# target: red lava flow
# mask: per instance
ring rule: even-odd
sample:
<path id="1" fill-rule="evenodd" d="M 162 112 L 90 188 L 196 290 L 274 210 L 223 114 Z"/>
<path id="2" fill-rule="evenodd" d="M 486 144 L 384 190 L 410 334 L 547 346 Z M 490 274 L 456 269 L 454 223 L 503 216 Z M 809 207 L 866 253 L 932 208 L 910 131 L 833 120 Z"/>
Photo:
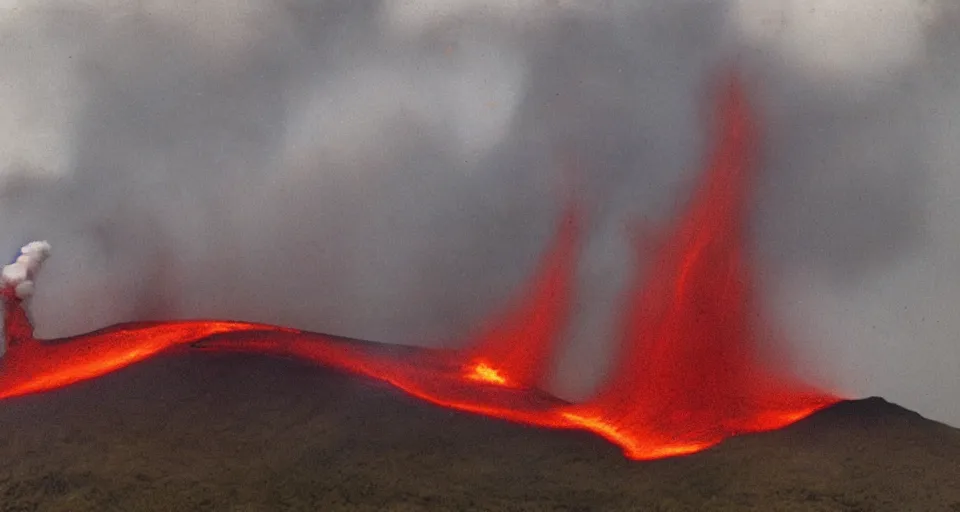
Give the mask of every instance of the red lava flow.
<path id="1" fill-rule="evenodd" d="M 8 335 L 9 346 L 0 362 L 0 399 L 51 390 L 100 376 L 141 361 L 178 345 L 185 345 L 218 333 L 270 330 L 274 334 L 293 334 L 296 330 L 242 322 L 197 320 L 176 322 L 141 322 L 120 324 L 82 335 L 54 340 L 17 339 Z M 10 314 L 10 310 L 23 312 L 21 306 L 10 300 L 6 305 L 5 325 L 7 334 L 15 326 L 27 321 L 24 314 Z M 21 326 L 18 330 L 21 334 L 24 330 Z"/>
<path id="2" fill-rule="evenodd" d="M 701 451 L 733 435 L 782 428 L 840 399 L 802 384 L 765 365 L 759 353 L 751 266 L 745 250 L 745 223 L 754 173 L 758 130 L 740 82 L 733 76 L 718 91 L 713 147 L 700 183 L 685 211 L 651 244 L 649 240 L 639 242 L 652 257 L 649 269 L 636 279 L 625 302 L 617 363 L 596 396 L 582 403 L 568 403 L 540 390 L 568 320 L 580 234 L 580 212 L 575 200 L 568 203 L 551 246 L 521 299 L 459 350 L 416 349 L 393 354 L 377 344 L 269 325 L 222 321 L 147 322 L 123 324 L 80 336 L 50 341 L 35 340 L 20 300 L 4 290 L 4 319 L 9 348 L 0 363 L 0 399 L 49 390 L 102 375 L 180 345 L 207 351 L 238 351 L 301 359 L 381 380 L 433 404 L 536 426 L 589 430 L 622 447 L 626 456 L 640 461 Z"/>

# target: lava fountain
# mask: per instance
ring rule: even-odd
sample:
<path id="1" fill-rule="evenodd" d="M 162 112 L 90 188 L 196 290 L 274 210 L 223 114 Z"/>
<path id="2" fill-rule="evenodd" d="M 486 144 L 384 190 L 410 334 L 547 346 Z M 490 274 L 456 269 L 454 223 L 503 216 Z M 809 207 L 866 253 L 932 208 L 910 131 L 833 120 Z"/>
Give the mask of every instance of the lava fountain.
<path id="1" fill-rule="evenodd" d="M 757 339 L 759 312 L 755 304 L 745 240 L 745 224 L 756 167 L 758 129 L 740 83 L 732 76 L 718 91 L 714 146 L 700 182 L 685 212 L 653 240 L 637 237 L 637 250 L 652 253 L 651 268 L 635 282 L 629 294 L 622 323 L 620 353 L 612 375 L 594 399 L 562 413 L 570 420 L 582 423 L 625 448 L 628 456 L 639 458 L 697 451 L 738 433 L 779 428 L 837 400 L 779 375 L 761 360 Z"/>
<path id="2" fill-rule="evenodd" d="M 208 351 L 237 351 L 300 359 L 384 381 L 414 396 L 447 407 L 542 427 L 589 430 L 621 446 L 629 459 L 652 459 L 701 451 L 732 435 L 781 428 L 839 400 L 835 397 L 796 382 L 762 360 L 758 339 L 758 317 L 745 241 L 745 223 L 754 176 L 758 129 L 740 83 L 734 75 L 718 88 L 713 145 L 702 178 L 686 210 L 655 239 L 637 241 L 651 257 L 651 266 L 631 287 L 625 302 L 617 363 L 598 393 L 583 403 L 568 403 L 540 389 L 568 320 L 581 228 L 579 204 L 571 199 L 564 210 L 555 239 L 520 299 L 460 349 L 407 348 L 388 350 L 380 344 L 274 326 L 228 321 L 147 322 L 122 324 L 75 337 L 56 340 L 35 340 L 23 303 L 32 291 L 32 279 L 48 248 L 28 244 L 19 259 L 4 270 L 2 292 L 7 352 L 0 364 L 0 398 L 45 391 L 98 376 L 177 347 Z"/>

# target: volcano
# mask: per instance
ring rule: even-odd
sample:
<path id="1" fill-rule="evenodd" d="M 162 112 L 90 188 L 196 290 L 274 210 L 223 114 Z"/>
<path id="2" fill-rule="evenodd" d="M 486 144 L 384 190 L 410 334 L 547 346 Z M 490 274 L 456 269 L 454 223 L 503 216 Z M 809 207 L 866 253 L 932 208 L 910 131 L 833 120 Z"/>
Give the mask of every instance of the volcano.
<path id="1" fill-rule="evenodd" d="M 686 207 L 658 233 L 636 236 L 650 266 L 636 275 L 622 306 L 617 362 L 596 395 L 573 404 L 545 391 L 544 381 L 568 323 L 582 222 L 582 207 L 571 193 L 539 268 L 515 301 L 456 348 L 438 349 L 393 346 L 289 328 L 235 321 L 199 320 L 126 323 L 61 340 L 36 340 L 25 306 L 49 245 L 30 243 L 2 275 L 6 352 L 0 364 L 0 418 L 6 435 L 0 438 L 2 510 L 215 510 L 446 509 L 451 510 L 602 509 L 703 510 L 707 509 L 960 510 L 960 432 L 876 398 L 851 402 L 799 382 L 770 361 L 745 235 L 760 130 L 741 82 L 731 73 L 715 88 L 716 108 L 703 174 Z"/>
<path id="2" fill-rule="evenodd" d="M 540 427 L 588 430 L 620 446 L 628 459 L 651 459 L 698 452 L 734 435 L 781 428 L 839 400 L 835 396 L 801 384 L 761 357 L 756 307 L 744 230 L 756 166 L 758 128 L 742 84 L 733 72 L 716 87 L 716 109 L 712 133 L 714 141 L 700 181 L 687 208 L 654 239 L 638 244 L 653 254 L 651 267 L 637 279 L 625 302 L 620 350 L 615 368 L 596 396 L 582 403 L 570 404 L 551 395 L 540 388 L 567 323 L 579 239 L 581 210 L 572 193 L 552 245 L 546 250 L 541 267 L 517 302 L 460 350 L 411 349 L 402 353 L 371 349 L 378 345 L 276 326 L 224 321 L 144 322 L 118 325 L 67 340 L 36 341 L 23 304 L 33 289 L 33 278 L 50 249 L 44 241 L 28 244 L 16 261 L 3 269 L 3 298 L 7 353 L 0 367 L 0 399 L 46 391 L 90 379 L 174 349 L 244 352 L 301 359 L 382 380 L 416 397 L 446 407 Z"/>
<path id="3" fill-rule="evenodd" d="M 733 510 L 901 511 L 906 510 L 954 511 L 960 509 L 960 432 L 878 398 L 838 402 L 782 429 L 730 438 L 711 449 L 681 457 L 635 462 L 623 457 L 619 448 L 586 431 L 542 429 L 427 404 L 385 384 L 350 373 L 287 359 L 217 353 L 164 354 L 105 376 L 46 393 L 22 396 L 0 402 L 0 510 L 72 511 L 137 510 L 506 510 L 649 510 L 672 511 Z"/>

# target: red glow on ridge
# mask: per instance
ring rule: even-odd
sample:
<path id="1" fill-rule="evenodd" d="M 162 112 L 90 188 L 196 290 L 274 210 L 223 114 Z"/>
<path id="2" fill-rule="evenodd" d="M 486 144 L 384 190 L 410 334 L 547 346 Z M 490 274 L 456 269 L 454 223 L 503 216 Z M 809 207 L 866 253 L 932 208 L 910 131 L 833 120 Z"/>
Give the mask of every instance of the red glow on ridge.
<path id="1" fill-rule="evenodd" d="M 573 405 L 540 390 L 567 321 L 580 236 L 580 211 L 575 201 L 569 201 L 554 241 L 520 301 L 460 350 L 411 349 L 399 355 L 389 355 L 373 343 L 264 325 L 235 322 L 200 321 L 123 324 L 77 337 L 49 342 L 36 341 L 19 299 L 4 295 L 6 333 L 11 345 L 0 365 L 0 398 L 48 390 L 104 374 L 176 346 L 191 345 L 200 350 L 239 351 L 301 359 L 378 379 L 433 404 L 537 426 L 589 430 L 622 447 L 627 458 L 652 459 L 698 452 L 736 434 L 781 428 L 835 402 L 838 398 L 795 382 L 763 363 L 758 352 L 755 298 L 744 230 L 755 165 L 758 129 L 739 81 L 732 77 L 719 91 L 712 153 L 689 206 L 657 240 L 650 269 L 633 284 L 625 305 L 617 364 L 595 398 Z M 639 241 L 650 252 L 650 240 Z"/>
<path id="2" fill-rule="evenodd" d="M 101 376 L 143 360 L 173 347 L 185 345 L 215 334 L 266 329 L 278 334 L 296 333 L 296 330 L 243 322 L 221 321 L 143 322 L 120 324 L 79 336 L 41 342 L 32 338 L 32 329 L 19 300 L 5 302 L 5 331 L 18 333 L 18 337 L 8 336 L 9 345 L 4 356 L 0 361 L 0 399 L 32 393 L 47 391 Z"/>

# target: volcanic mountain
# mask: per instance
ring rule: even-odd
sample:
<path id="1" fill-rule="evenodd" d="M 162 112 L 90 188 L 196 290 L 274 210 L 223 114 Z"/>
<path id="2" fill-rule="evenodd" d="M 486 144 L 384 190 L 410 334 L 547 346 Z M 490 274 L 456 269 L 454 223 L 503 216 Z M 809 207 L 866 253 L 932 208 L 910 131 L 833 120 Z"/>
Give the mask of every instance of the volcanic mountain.
<path id="1" fill-rule="evenodd" d="M 36 273 L 51 251 L 46 241 L 27 244 L 13 263 L 2 268 L 0 295 L 3 303 L 6 355 L 0 363 L 0 399 L 47 391 L 91 379 L 177 348 L 254 353 L 267 356 L 292 357 L 382 380 L 418 398 L 447 407 L 546 428 L 588 430 L 620 446 L 628 459 L 647 460 L 697 452 L 735 435 L 781 428 L 840 400 L 838 396 L 805 384 L 769 360 L 774 349 L 761 334 L 766 326 L 755 293 L 754 272 L 746 240 L 749 199 L 757 169 L 758 122 L 738 74 L 728 72 L 716 85 L 711 140 L 701 177 L 686 207 L 654 236 L 646 232 L 637 246 L 651 258 L 650 266 L 634 278 L 620 315 L 619 345 L 613 367 L 595 395 L 577 403 L 564 402 L 544 391 L 544 381 L 568 323 L 580 237 L 581 209 L 576 193 L 571 192 L 554 240 L 545 251 L 540 267 L 510 306 L 455 348 L 410 350 L 402 355 L 384 353 L 336 336 L 276 326 L 224 320 L 155 321 L 119 324 L 86 334 L 55 340 L 36 340 L 26 309 Z"/>
<path id="2" fill-rule="evenodd" d="M 573 404 L 549 394 L 543 384 L 569 320 L 583 209 L 572 192 L 539 268 L 512 303 L 464 342 L 447 349 L 396 347 L 285 327 L 226 320 L 149 321 L 118 324 L 67 339 L 36 339 L 26 308 L 38 269 L 51 250 L 47 242 L 31 242 L 0 274 L 6 352 L 0 360 L 0 414 L 7 436 L 1 441 L 3 510 L 251 510 L 360 508 L 371 509 L 642 509 L 779 508 L 790 503 L 803 509 L 848 510 L 958 507 L 958 432 L 876 399 L 851 403 L 800 381 L 768 357 L 777 348 L 767 340 L 746 233 L 760 130 L 741 81 L 732 73 L 715 87 L 716 107 L 704 170 L 686 206 L 658 232 L 638 235 L 638 249 L 650 257 L 648 267 L 634 278 L 623 304 L 615 362 L 594 396 Z"/>
<path id="3" fill-rule="evenodd" d="M 960 511 L 960 432 L 878 398 L 840 402 L 783 429 L 731 438 L 701 453 L 638 463 L 624 458 L 618 447 L 584 431 L 540 429 L 440 407 L 415 399 L 383 383 L 299 362 L 243 354 L 197 353 L 162 356 L 97 379 L 47 393 L 5 400 L 0 410 L 0 511 L 211 510 L 685 510 Z"/>

